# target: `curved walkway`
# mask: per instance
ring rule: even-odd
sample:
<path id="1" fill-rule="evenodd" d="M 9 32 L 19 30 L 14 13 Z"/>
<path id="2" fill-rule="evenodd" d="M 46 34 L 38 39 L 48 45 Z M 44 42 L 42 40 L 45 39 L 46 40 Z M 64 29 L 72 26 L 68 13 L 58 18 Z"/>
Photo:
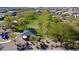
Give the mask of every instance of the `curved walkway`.
<path id="1" fill-rule="evenodd" d="M 12 41 L 10 40 L 6 40 L 8 41 L 0 42 L 0 44 L 2 44 L 7 43 Z"/>

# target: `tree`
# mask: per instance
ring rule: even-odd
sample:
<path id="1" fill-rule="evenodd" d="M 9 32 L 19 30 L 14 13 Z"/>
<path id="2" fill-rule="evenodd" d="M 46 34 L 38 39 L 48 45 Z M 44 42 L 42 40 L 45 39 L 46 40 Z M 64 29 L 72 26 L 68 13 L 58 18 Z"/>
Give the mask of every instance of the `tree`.
<path id="1" fill-rule="evenodd" d="M 51 22 L 56 22 L 54 23 L 61 22 L 63 21 L 59 18 L 61 17 L 56 16 L 52 16 Z"/>
<path id="2" fill-rule="evenodd" d="M 60 22 L 56 23 L 53 22 L 51 26 L 51 28 L 49 28 L 49 36 L 55 39 L 56 40 L 61 42 L 61 46 L 63 42 L 66 41 L 70 41 L 77 40 L 79 37 L 79 31 L 75 30 L 75 28 L 71 26 L 67 23 Z"/>
<path id="3" fill-rule="evenodd" d="M 3 21 L 3 25 L 5 29 L 10 28 L 12 28 L 12 20 L 16 19 L 15 18 L 14 16 L 5 16 L 4 20 Z"/>
<path id="4" fill-rule="evenodd" d="M 33 24 L 31 23 L 35 23 L 34 22 L 37 18 L 36 13 L 35 12 L 30 10 L 31 11 L 24 11 L 20 12 L 16 15 L 16 19 L 18 23 L 16 24 L 18 25 L 13 24 L 12 27 L 14 29 L 17 31 L 21 31 L 20 32 L 28 28 L 30 28 L 30 26 L 28 26 Z"/>
<path id="5" fill-rule="evenodd" d="M 20 31 L 21 32 L 26 29 L 27 29 L 27 25 L 29 22 L 24 18 L 20 18 L 18 19 L 17 20 L 17 25 L 15 24 L 13 24 L 12 28 L 16 30 L 16 31 Z"/>
<path id="6" fill-rule="evenodd" d="M 51 13 L 50 13 L 47 11 L 42 11 L 40 15 L 39 14 L 37 21 L 38 19 L 38 25 L 37 23 L 38 27 L 38 31 L 43 38 L 44 36 L 44 38 L 48 36 L 48 31 L 49 23 L 52 18 Z"/>

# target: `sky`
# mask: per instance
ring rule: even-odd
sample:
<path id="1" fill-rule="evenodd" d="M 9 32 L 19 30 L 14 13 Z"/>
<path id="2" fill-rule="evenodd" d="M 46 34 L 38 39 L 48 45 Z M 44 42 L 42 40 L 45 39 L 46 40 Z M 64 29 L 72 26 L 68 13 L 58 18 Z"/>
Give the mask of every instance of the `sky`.
<path id="1" fill-rule="evenodd" d="M 79 7 L 79 2 L 78 4 L 79 0 L 0 0 L 0 7 Z"/>

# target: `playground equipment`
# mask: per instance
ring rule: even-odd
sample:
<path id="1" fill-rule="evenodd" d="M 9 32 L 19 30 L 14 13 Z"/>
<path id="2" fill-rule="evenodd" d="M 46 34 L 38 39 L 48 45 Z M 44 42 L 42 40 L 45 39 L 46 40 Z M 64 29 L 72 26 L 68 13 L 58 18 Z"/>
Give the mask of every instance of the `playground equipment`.
<path id="1" fill-rule="evenodd" d="M 2 32 L 0 35 L 3 39 L 8 39 L 9 38 L 8 34 L 10 33 L 6 32 Z"/>
<path id="2" fill-rule="evenodd" d="M 1 41 L 0 44 L 2 44 L 7 43 L 11 41 L 12 40 L 7 38 L 9 38 L 9 34 L 8 36 L 9 32 L 2 32 L 0 35 L 2 39 L 2 40 L 6 40 L 5 41 Z"/>

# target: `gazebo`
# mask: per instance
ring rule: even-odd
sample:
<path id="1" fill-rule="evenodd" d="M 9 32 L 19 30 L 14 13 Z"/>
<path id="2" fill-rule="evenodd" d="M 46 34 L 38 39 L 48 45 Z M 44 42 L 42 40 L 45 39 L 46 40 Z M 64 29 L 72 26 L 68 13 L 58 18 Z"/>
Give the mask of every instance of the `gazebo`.
<path id="1" fill-rule="evenodd" d="M 22 34 L 22 38 L 26 41 L 28 41 L 30 37 L 30 36 L 34 36 L 38 33 L 34 30 L 24 30 Z"/>

